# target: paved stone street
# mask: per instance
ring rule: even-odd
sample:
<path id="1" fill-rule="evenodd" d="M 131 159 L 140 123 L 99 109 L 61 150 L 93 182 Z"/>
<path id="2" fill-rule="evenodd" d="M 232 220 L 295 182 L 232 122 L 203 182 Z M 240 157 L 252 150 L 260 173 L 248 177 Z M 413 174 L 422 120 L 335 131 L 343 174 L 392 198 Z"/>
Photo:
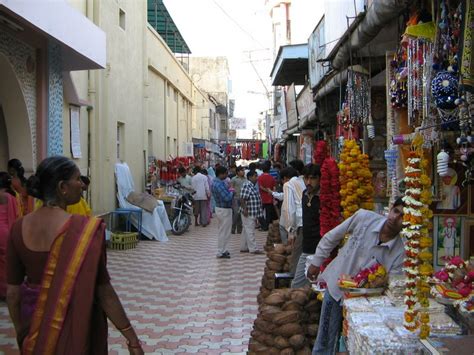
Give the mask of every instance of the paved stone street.
<path id="1" fill-rule="evenodd" d="M 145 353 L 162 354 L 196 353 L 203 354 L 246 354 L 251 329 L 257 313 L 256 298 L 260 284 L 266 258 L 264 255 L 254 255 L 239 252 L 240 235 L 232 235 L 230 250 L 232 259 L 216 259 L 217 233 L 217 222 L 214 218 L 207 228 L 191 226 L 189 231 L 182 236 L 170 236 L 170 241 L 166 243 L 154 242 L 140 242 L 136 249 L 129 251 L 118 251 L 108 250 L 108 266 L 112 281 L 131 320 L 143 342 Z M 0 353 L 17 354 L 13 328 L 4 302 L 0 302 Z M 111 324 L 109 330 L 109 354 L 128 354 L 124 339 Z M 266 233 L 256 231 L 258 246 L 263 246 Z"/>

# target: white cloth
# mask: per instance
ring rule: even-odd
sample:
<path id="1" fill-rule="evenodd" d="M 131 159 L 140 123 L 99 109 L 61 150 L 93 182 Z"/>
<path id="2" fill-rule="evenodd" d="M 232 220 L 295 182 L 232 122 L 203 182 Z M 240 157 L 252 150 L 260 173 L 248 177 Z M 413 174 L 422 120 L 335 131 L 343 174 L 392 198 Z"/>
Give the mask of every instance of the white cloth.
<path id="1" fill-rule="evenodd" d="M 242 225 L 243 227 L 241 236 L 240 251 L 247 250 L 247 249 L 251 252 L 255 252 L 257 249 L 256 239 L 255 236 L 256 218 L 252 217 L 246 217 L 241 213 L 242 221 Z"/>
<path id="2" fill-rule="evenodd" d="M 192 187 L 195 191 L 194 198 L 194 200 L 207 200 L 210 193 L 208 178 L 204 174 L 198 173 L 197 174 L 193 176 L 191 180 L 192 182 Z"/>
<path id="3" fill-rule="evenodd" d="M 163 202 L 158 200 L 158 206 L 153 210 L 153 214 L 142 209 L 142 234 L 150 239 L 155 239 L 159 241 L 169 241 L 165 231 L 171 230 L 171 225 L 165 208 Z M 134 182 L 129 168 L 126 163 L 117 163 L 115 166 L 115 171 L 117 187 L 117 198 L 119 202 L 119 206 L 122 208 L 140 208 L 129 203 L 126 198 L 130 193 L 134 191 Z M 135 227 L 139 226 L 136 216 L 132 215 L 131 218 Z"/>
<path id="4" fill-rule="evenodd" d="M 228 251 L 228 244 L 231 236 L 232 218 L 232 208 L 223 208 L 215 207 L 215 213 L 217 218 L 218 224 L 218 257 Z"/>
<path id="5" fill-rule="evenodd" d="M 307 189 L 302 176 L 291 178 L 288 182 L 284 184 L 283 189 L 284 195 L 282 213 L 285 212 L 284 223 L 285 228 L 289 231 L 295 231 L 297 227 L 301 227 L 303 225 L 302 214 L 302 200 L 303 192 Z"/>

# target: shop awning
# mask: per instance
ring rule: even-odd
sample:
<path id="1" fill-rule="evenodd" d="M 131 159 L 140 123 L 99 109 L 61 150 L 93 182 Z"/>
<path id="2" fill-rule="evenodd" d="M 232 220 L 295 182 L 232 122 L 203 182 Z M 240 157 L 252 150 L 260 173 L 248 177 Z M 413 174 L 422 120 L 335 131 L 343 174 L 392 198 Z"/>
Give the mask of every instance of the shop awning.
<path id="1" fill-rule="evenodd" d="M 50 0 L 0 0 L 0 15 L 4 24 L 17 32 L 23 32 L 27 29 L 41 34 L 59 44 L 61 49 L 63 70 L 69 71 L 106 68 L 106 34 L 85 16 L 73 8 L 65 0 L 56 0 L 52 5 Z"/>
<path id="2" fill-rule="evenodd" d="M 303 85 L 306 83 L 306 79 L 308 75 L 308 43 L 303 44 L 281 46 L 280 47 L 270 75 L 271 77 L 273 86 L 287 86 L 293 83 L 296 85 Z"/>
<path id="3" fill-rule="evenodd" d="M 147 10 L 148 22 L 159 34 L 164 40 L 173 53 L 190 54 L 191 52 L 189 48 L 173 20 L 162 0 L 148 0 L 147 5 Z"/>

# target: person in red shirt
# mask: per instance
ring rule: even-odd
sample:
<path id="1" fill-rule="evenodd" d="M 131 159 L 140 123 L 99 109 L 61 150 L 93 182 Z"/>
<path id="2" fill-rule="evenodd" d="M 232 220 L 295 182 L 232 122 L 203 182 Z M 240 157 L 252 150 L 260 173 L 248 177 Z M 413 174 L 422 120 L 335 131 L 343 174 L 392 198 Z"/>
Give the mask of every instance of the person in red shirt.
<path id="1" fill-rule="evenodd" d="M 269 174 L 271 168 L 271 164 L 268 160 L 262 164 L 262 168 L 263 174 L 258 177 L 258 184 L 264 212 L 264 217 L 261 221 L 261 227 L 263 231 L 267 231 L 270 224 L 271 223 L 278 218 L 273 202 L 273 198 L 272 193 L 276 185 L 276 181 L 273 176 Z"/>

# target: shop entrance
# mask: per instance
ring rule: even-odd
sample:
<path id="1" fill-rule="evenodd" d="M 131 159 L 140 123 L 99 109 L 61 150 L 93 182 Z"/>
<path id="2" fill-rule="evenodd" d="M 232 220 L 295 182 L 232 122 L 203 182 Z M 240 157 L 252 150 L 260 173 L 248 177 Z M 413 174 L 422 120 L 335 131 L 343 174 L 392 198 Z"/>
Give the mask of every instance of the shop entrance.
<path id="1" fill-rule="evenodd" d="M 0 54 L 0 91 L 0 171 L 7 171 L 7 160 L 14 158 L 21 160 L 27 173 L 33 171 L 33 158 L 32 137 L 28 115 L 27 107 L 23 93 L 20 84 L 10 63 L 4 55 Z"/>

